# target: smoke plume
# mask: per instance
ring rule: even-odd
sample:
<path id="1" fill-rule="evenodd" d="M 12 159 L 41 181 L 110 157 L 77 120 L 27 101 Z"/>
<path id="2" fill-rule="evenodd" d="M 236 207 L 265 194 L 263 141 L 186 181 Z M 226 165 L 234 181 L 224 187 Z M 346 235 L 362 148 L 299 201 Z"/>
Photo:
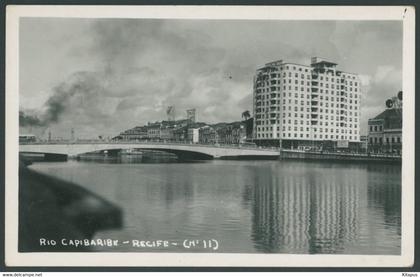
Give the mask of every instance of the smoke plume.
<path id="1" fill-rule="evenodd" d="M 21 127 L 34 126 L 42 126 L 44 125 L 42 121 L 36 116 L 26 114 L 22 111 L 19 111 L 19 124 Z"/>
<path id="2" fill-rule="evenodd" d="M 48 126 L 53 123 L 57 123 L 61 118 L 63 113 L 69 108 L 75 105 L 74 100 L 79 99 L 82 105 L 84 97 L 88 100 L 90 95 L 99 93 L 104 90 L 103 86 L 101 84 L 105 82 L 101 79 L 101 74 L 97 72 L 86 72 L 78 72 L 74 74 L 66 81 L 53 88 L 53 92 L 52 94 L 45 103 L 38 115 L 30 115 L 21 110 L 19 113 L 19 125 L 22 127 L 33 127 Z"/>

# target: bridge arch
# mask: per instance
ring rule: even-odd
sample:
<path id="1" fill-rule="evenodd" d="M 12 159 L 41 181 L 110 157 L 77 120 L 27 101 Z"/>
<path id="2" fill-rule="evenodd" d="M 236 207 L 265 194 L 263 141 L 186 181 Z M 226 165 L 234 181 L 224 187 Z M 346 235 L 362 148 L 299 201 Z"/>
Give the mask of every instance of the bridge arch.
<path id="1" fill-rule="evenodd" d="M 175 154 L 177 156 L 179 160 L 183 161 L 190 160 L 210 160 L 214 159 L 214 156 L 202 152 L 196 151 L 182 150 L 159 148 L 137 148 L 135 149 L 146 150 L 152 150 L 163 151 L 169 153 Z"/>
<path id="2" fill-rule="evenodd" d="M 129 149 L 149 150 L 160 151 L 169 153 L 173 154 L 177 156 L 179 160 L 210 160 L 214 159 L 214 156 L 202 151 L 195 151 L 183 149 L 178 149 L 158 147 L 148 146 L 124 145 L 119 145 L 112 144 L 108 145 L 103 145 L 103 147 L 82 147 L 76 150 L 74 149 L 70 149 L 67 147 L 46 147 L 43 149 L 38 149 L 35 147 L 30 148 L 20 152 L 29 153 L 40 153 L 50 155 L 63 155 L 76 156 L 88 153 L 96 152 L 101 151 L 117 151 Z"/>

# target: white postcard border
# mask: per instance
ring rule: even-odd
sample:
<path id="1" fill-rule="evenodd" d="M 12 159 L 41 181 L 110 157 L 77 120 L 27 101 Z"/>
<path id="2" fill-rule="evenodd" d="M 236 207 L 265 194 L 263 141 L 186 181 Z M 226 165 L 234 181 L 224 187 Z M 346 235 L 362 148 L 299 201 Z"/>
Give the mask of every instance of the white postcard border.
<path id="1" fill-rule="evenodd" d="M 27 6 L 8 5 L 6 11 L 6 113 L 5 190 L 5 257 L 7 266 L 146 266 L 150 267 L 173 266 L 203 267 L 222 266 L 240 267 L 269 266 L 307 267 L 407 267 L 412 265 L 414 261 L 414 156 L 415 135 L 414 99 L 415 89 L 415 31 L 415 7 L 403 6 L 362 7 L 344 6 L 289 6 L 285 7 L 275 6 L 125 6 Z M 238 19 L 259 20 L 263 19 L 292 20 L 403 20 L 403 89 L 404 93 L 403 128 L 402 196 L 402 236 L 401 255 L 323 255 L 262 254 L 186 253 L 71 253 L 18 253 L 18 129 L 19 89 L 19 17 L 62 17 L 85 18 L 171 18 L 194 19 Z"/>

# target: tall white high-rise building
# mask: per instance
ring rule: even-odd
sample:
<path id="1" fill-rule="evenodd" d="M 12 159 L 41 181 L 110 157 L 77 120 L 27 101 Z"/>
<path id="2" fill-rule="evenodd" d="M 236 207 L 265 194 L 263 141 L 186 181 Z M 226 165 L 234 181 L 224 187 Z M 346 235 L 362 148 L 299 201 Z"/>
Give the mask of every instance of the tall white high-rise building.
<path id="1" fill-rule="evenodd" d="M 360 119 L 361 85 L 357 74 L 344 72 L 336 68 L 337 64 L 317 57 L 313 57 L 310 66 L 285 62 L 281 60 L 268 63 L 258 69 L 254 78 L 253 104 L 254 118 L 254 128 L 253 132 L 254 140 L 257 144 L 278 145 L 280 140 L 284 148 L 315 147 L 330 144 L 336 147 L 347 147 L 352 144 L 357 144 L 360 140 Z"/>

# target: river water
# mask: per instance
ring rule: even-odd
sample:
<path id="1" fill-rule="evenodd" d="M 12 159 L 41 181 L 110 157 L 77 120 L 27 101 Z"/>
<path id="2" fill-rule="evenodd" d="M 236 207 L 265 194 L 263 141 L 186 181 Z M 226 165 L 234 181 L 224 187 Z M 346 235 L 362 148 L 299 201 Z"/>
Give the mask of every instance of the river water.
<path id="1" fill-rule="evenodd" d="M 131 160 L 120 162 L 94 162 L 72 161 L 57 163 L 34 163 L 31 168 L 75 183 L 120 206 L 123 211 L 123 225 L 121 229 L 101 231 L 95 234 L 95 238 L 110 238 L 122 240 L 166 240 L 180 243 L 170 248 L 137 248 L 129 243 L 111 251 L 221 252 L 244 253 L 282 253 L 313 254 L 318 253 L 399 255 L 401 250 L 401 165 L 340 163 L 297 161 L 228 161 L 217 160 L 194 163 L 141 163 Z M 217 242 L 217 249 L 187 248 L 181 244 L 186 241 L 212 240 Z"/>

